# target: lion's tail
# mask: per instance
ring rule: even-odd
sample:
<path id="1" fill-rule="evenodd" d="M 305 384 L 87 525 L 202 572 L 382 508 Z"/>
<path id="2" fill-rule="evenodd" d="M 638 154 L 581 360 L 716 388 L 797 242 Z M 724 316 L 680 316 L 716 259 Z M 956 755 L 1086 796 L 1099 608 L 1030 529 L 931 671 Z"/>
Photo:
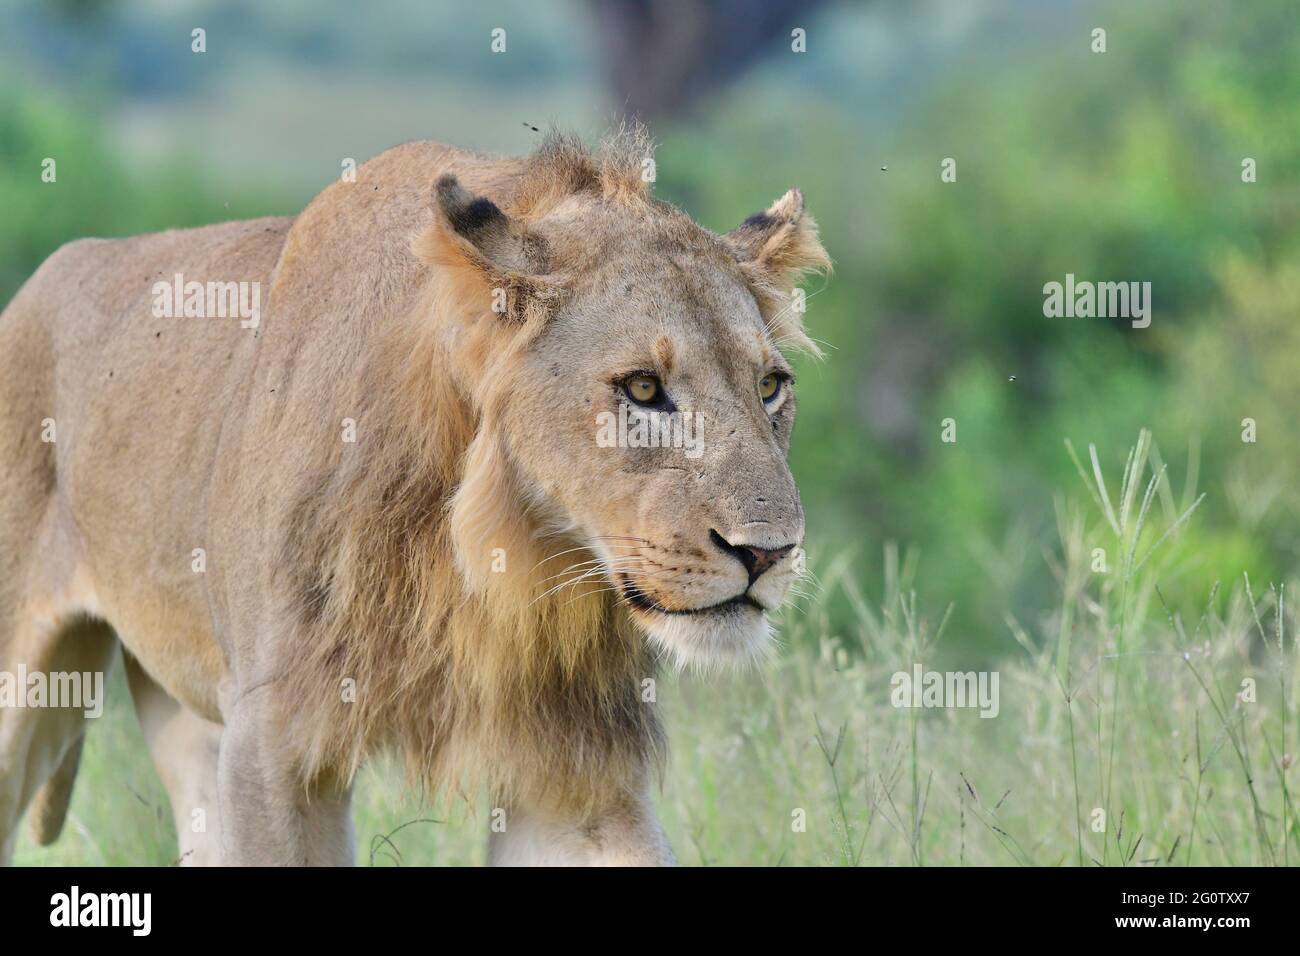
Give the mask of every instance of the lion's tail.
<path id="1" fill-rule="evenodd" d="M 54 842 L 62 831 L 70 802 L 84 741 L 84 734 L 76 739 L 64 757 L 58 768 L 37 793 L 31 806 L 29 818 L 32 835 L 39 845 L 46 846 Z"/>

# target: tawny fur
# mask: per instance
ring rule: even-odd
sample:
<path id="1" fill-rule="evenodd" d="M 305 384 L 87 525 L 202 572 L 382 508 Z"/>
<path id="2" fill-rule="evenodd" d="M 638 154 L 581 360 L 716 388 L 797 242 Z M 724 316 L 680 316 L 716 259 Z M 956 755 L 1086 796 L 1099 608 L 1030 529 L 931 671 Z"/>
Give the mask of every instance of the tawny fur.
<path id="1" fill-rule="evenodd" d="M 527 159 L 485 157 L 430 142 L 395 147 L 324 190 L 299 216 L 65 247 L 41 268 L 0 318 L 0 399 L 10 411 L 0 445 L 0 668 L 62 641 L 65 629 L 34 623 L 37 607 L 108 622 L 146 680 L 203 720 L 228 724 L 242 708 L 257 715 L 262 776 L 345 789 L 366 756 L 383 747 L 401 751 L 416 781 L 465 793 L 482 782 L 504 804 L 534 807 L 529 839 L 604 809 L 610 819 L 644 825 L 643 790 L 663 752 L 663 729 L 641 692 L 657 668 L 653 612 L 631 610 L 608 576 L 571 574 L 627 556 L 657 607 L 683 606 L 744 576 L 734 560 L 692 535 L 713 523 L 735 541 L 770 548 L 802 540 L 802 510 L 785 462 L 794 400 L 770 423 L 746 384 L 786 347 L 814 350 L 790 301 L 802 271 L 830 267 L 797 189 L 726 236 L 715 236 L 651 195 L 642 174 L 651 146 L 642 129 L 623 129 L 595 152 L 555 135 Z M 595 382 L 599 353 L 570 370 L 538 358 L 620 311 L 653 325 L 648 356 L 674 372 L 703 356 L 716 364 L 697 371 L 699 408 L 741 422 L 713 444 L 689 496 L 671 488 L 667 471 L 630 458 L 602 488 L 557 447 L 587 448 L 584 419 L 536 421 L 521 394 L 558 409 L 566 381 Z M 263 317 L 256 331 L 230 320 L 157 318 L 150 312 L 150 286 L 181 271 L 188 278 L 261 282 Z M 686 633 L 681 652 L 711 658 L 707 631 L 676 617 L 660 634 Z M 0 834 L 40 781 L 24 779 L 0 794 Z M 0 777 L 21 778 L 17 753 L 0 756 Z M 60 423 L 57 444 L 35 441 L 46 418 Z M 566 402 L 603 400 L 599 381 Z M 785 577 L 755 592 L 778 604 Z M 641 513 L 646 501 L 663 498 L 669 511 Z M 206 570 L 191 569 L 193 549 L 204 548 Z M 460 197 L 491 200 L 459 213 Z M 657 854 L 628 840 L 630 858 Z M 340 440 L 345 421 L 355 424 L 356 442 Z M 572 312 L 561 340 L 548 330 Z M 750 619 L 736 635 L 767 633 Z"/>

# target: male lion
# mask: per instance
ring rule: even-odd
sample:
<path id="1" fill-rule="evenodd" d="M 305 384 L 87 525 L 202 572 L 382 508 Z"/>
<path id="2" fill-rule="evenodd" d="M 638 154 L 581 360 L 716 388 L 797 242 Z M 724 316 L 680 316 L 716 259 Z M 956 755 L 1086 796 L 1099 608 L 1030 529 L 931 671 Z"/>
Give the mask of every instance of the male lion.
<path id="1" fill-rule="evenodd" d="M 484 783 L 506 826 L 489 843 L 493 863 L 672 863 L 649 793 L 664 748 L 656 707 L 642 698 L 659 656 L 709 667 L 753 656 L 769 639 L 765 613 L 779 607 L 798 572 L 804 517 L 786 459 L 796 403 L 784 347 L 812 348 L 793 306 L 792 285 L 803 270 L 830 266 L 797 189 L 723 236 L 649 196 L 641 175 L 650 145 L 637 130 L 618 133 L 595 152 L 555 134 L 529 158 L 493 158 L 426 141 L 392 148 L 319 194 L 300 215 L 64 246 L 45 262 L 0 317 L 0 671 L 104 671 L 121 645 L 136 709 L 173 809 L 185 862 L 335 864 L 353 860 L 349 789 L 360 763 L 377 748 L 402 751 L 418 779 L 451 792 Z M 62 826 L 86 726 L 81 709 L 0 708 L 0 859 L 11 858 L 18 820 L 30 801 L 36 838 L 52 842 Z M 701 447 L 643 447 L 637 428 L 675 419 L 702 423 Z M 210 284 L 261 304 L 259 316 L 213 317 Z M 614 444 L 595 440 L 609 416 L 624 416 Z"/>

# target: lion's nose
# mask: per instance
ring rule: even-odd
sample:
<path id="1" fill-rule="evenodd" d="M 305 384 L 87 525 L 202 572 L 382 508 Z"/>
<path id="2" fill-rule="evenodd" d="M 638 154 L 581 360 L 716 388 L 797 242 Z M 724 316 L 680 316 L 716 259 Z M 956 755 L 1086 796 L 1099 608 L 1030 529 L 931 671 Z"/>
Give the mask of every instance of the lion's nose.
<path id="1" fill-rule="evenodd" d="M 751 584 L 769 568 L 794 549 L 793 544 L 777 548 L 763 548 L 746 545 L 733 545 L 714 530 L 710 529 L 710 538 L 716 546 L 737 558 L 747 570 Z"/>

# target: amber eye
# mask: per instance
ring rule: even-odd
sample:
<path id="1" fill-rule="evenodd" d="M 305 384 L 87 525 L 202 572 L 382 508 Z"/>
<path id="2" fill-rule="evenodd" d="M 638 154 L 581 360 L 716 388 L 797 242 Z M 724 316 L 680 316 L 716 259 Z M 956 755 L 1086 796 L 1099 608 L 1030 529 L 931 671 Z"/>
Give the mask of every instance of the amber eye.
<path id="1" fill-rule="evenodd" d="M 759 380 L 759 391 L 760 397 L 764 403 L 770 403 L 779 395 L 781 388 L 782 378 L 774 373 L 770 373 Z"/>
<path id="2" fill-rule="evenodd" d="M 658 379 L 649 375 L 639 375 L 629 378 L 624 384 L 624 391 L 633 402 L 643 405 L 655 405 L 662 395 L 662 388 Z"/>

